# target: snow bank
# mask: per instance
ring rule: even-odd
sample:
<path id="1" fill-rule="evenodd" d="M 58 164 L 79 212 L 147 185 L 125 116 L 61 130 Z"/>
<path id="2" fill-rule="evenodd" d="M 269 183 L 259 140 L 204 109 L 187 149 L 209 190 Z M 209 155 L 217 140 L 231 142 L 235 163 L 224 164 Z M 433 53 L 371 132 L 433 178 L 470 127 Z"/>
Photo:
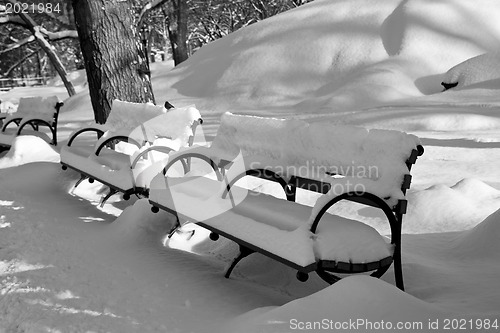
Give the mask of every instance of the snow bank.
<path id="1" fill-rule="evenodd" d="M 495 130 L 500 128 L 500 119 L 494 116 L 490 116 L 474 114 L 468 114 L 450 113 L 448 114 L 438 114 L 415 117 L 414 122 L 412 118 L 408 120 L 407 126 L 413 130 L 441 131 L 445 132 L 466 131 L 491 130 Z"/>
<path id="2" fill-rule="evenodd" d="M 79 88 L 84 87 L 87 85 L 87 80 L 85 68 L 81 70 L 77 70 L 69 73 L 67 77 L 75 87 Z M 59 76 L 56 76 L 48 81 L 46 85 L 56 87 L 60 87 L 64 86 L 64 82 L 62 80 Z"/>
<path id="3" fill-rule="evenodd" d="M 110 230 L 113 237 L 139 240 L 143 242 L 146 238 L 159 244 L 162 244 L 164 237 L 172 229 L 175 224 L 175 220 L 174 216 L 163 211 L 156 214 L 151 212 L 151 206 L 147 199 L 139 199 L 132 205 L 127 207 L 113 223 L 109 225 Z"/>
<path id="4" fill-rule="evenodd" d="M 27 209 L 27 204 L 32 205 L 35 212 L 40 206 L 50 212 L 49 207 L 53 208 L 59 205 L 60 211 L 68 212 L 63 209 L 64 202 L 73 200 L 71 196 L 67 195 L 74 183 L 73 176 L 62 171 L 59 164 L 51 162 L 39 161 L 18 165 L 14 168 L 5 168 L 0 170 L 5 175 L 15 174 L 16 175 L 2 179 L 3 190 L 13 199 L 16 205 L 22 205 Z M 18 198 L 25 196 L 28 195 L 33 198 L 26 201 Z M 13 195 L 12 191 L 16 192 Z"/>
<path id="5" fill-rule="evenodd" d="M 303 298 L 292 301 L 282 306 L 256 309 L 236 318 L 224 328 L 223 332 L 267 332 L 287 332 L 297 330 L 305 330 L 315 332 L 325 331 L 346 332 L 354 331 L 358 332 L 391 331 L 400 322 L 412 324 L 419 322 L 423 324 L 422 329 L 415 327 L 408 327 L 408 331 L 430 332 L 428 325 L 429 321 L 444 317 L 448 313 L 434 305 L 422 301 L 382 281 L 366 276 L 353 276 L 342 280 L 331 286 L 319 292 Z M 390 328 L 387 326 L 376 328 L 372 325 L 379 325 L 382 321 L 388 325 L 395 325 Z M 342 327 L 342 323 L 349 323 L 354 322 L 360 325 L 354 327 L 349 325 Z"/>
<path id="6" fill-rule="evenodd" d="M 128 207 L 118 219 L 102 213 L 85 201 L 66 195 L 73 178 L 53 163 L 34 163 L 1 171 L 2 189 L 0 193 L 1 225 L 0 272 L 3 276 L 0 327 L 10 330 L 46 331 L 175 332 L 290 332 L 291 325 L 322 320 L 343 321 L 362 319 L 378 322 L 421 321 L 425 324 L 438 318 L 498 318 L 498 253 L 496 245 L 498 212 L 477 235 L 478 239 L 466 237 L 459 243 L 455 234 L 404 235 L 403 265 L 408 292 L 402 293 L 391 283 L 391 270 L 383 277 L 387 282 L 364 276 L 349 277 L 329 287 L 312 274 L 307 284 L 295 281 L 293 270 L 255 254 L 240 263 L 230 280 L 222 277 L 224 266 L 238 250 L 221 259 L 222 249 L 212 245 L 211 252 L 201 255 L 185 254 L 180 251 L 162 248 L 159 243 L 173 219 L 167 213 L 151 214 L 147 200 L 139 200 Z M 464 260 L 460 248 L 482 260 Z M 485 262 L 481 251 L 489 254 Z"/>
<path id="7" fill-rule="evenodd" d="M 500 244 L 498 240 L 500 239 L 500 208 L 472 229 L 461 234 L 454 243 L 456 251 L 456 256 L 460 255 L 466 257 L 483 258 L 481 259 L 490 258 L 498 258 L 498 253 L 500 253 Z"/>
<path id="8" fill-rule="evenodd" d="M 443 185 L 434 185 L 425 190 L 409 193 L 407 197 L 409 203 L 408 212 L 404 219 L 403 228 L 403 233 L 413 233 L 436 232 L 454 231 L 470 229 L 483 220 L 489 215 L 500 208 L 500 192 L 477 179 L 465 179 L 450 187 Z"/>
<path id="9" fill-rule="evenodd" d="M 10 149 L 3 158 L 0 158 L 0 169 L 18 166 L 24 164 L 41 161 L 59 163 L 60 159 L 59 154 L 52 148 L 54 147 L 50 145 L 44 140 L 36 136 L 26 135 L 27 136 L 22 135 L 13 139 L 11 148 Z"/>
<path id="10" fill-rule="evenodd" d="M 492 85 L 500 89 L 500 53 L 486 53 L 467 60 L 451 68 L 446 74 L 443 80 L 444 84 L 452 85 L 456 84 L 456 88 L 462 88 L 474 85 L 476 86 L 481 82 L 483 87 L 485 85 Z"/>
<path id="11" fill-rule="evenodd" d="M 406 0 L 389 0 L 382 2 L 375 0 L 332 1 L 318 0 L 301 7 L 251 25 L 203 47 L 190 58 L 166 75 L 166 91 L 177 92 L 173 102 L 186 96 L 201 99 L 196 103 L 203 107 L 229 111 L 233 108 L 272 110 L 277 107 L 295 107 L 303 113 L 309 113 L 322 109 L 332 112 L 377 105 L 404 98 L 441 92 L 442 73 L 464 60 L 495 49 L 500 40 L 500 30 L 494 22 L 500 9 L 500 3 L 493 0 L 484 0 L 472 3 L 467 0 L 446 1 Z"/>

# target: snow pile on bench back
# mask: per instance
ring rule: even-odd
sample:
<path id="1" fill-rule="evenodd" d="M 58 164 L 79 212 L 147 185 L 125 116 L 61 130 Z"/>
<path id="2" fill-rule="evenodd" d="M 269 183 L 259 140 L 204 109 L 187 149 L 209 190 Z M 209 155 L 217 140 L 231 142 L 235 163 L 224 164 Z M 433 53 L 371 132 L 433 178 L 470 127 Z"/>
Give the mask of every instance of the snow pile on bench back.
<path id="1" fill-rule="evenodd" d="M 168 139 L 173 142 L 174 148 L 171 143 L 168 146 L 177 150 L 181 147 L 185 147 L 188 145 L 189 139 L 194 135 L 192 126 L 194 122 L 201 119 L 200 113 L 193 104 L 187 107 L 170 109 L 168 111 L 146 121 L 137 126 L 131 133 L 131 137 L 136 138 L 136 137 L 152 143 L 156 141 L 161 145 L 162 139 Z"/>
<path id="2" fill-rule="evenodd" d="M 287 120 L 274 118 L 266 118 L 255 116 L 236 115 L 227 112 L 222 115 L 220 125 L 218 131 L 211 148 L 224 155 L 229 159 L 236 157 L 241 152 L 245 156 L 258 156 L 267 157 L 273 160 L 280 160 L 284 162 L 285 151 L 291 133 L 293 133 L 299 128 L 305 124 L 301 121 L 292 119 Z"/>
<path id="3" fill-rule="evenodd" d="M 144 123 L 145 121 L 165 113 L 166 111 L 164 107 L 155 105 L 151 103 L 135 103 L 122 101 L 115 99 L 112 104 L 112 109 L 106 121 L 106 125 L 108 129 L 115 132 L 130 131 Z"/>
<path id="4" fill-rule="evenodd" d="M 420 142 L 416 136 L 397 131 L 387 130 L 368 129 L 352 126 L 338 126 L 328 122 L 308 123 L 295 119 L 281 119 L 239 115 L 225 113 L 222 118 L 218 133 L 212 145 L 217 154 L 226 158 L 233 158 L 241 151 L 243 158 L 253 156 L 244 160 L 250 167 L 258 165 L 276 172 L 286 179 L 292 176 L 298 176 L 330 182 L 335 195 L 339 195 L 339 189 L 345 192 L 363 189 L 384 198 L 391 198 L 391 204 L 395 204 L 394 200 L 403 198 L 401 187 L 404 175 L 409 173 L 405 162 Z M 330 177 L 329 173 L 344 176 L 342 177 Z"/>
<path id="5" fill-rule="evenodd" d="M 52 96 L 43 98 L 38 96 L 39 97 L 25 97 L 20 99 L 18 107 L 15 116 L 24 116 L 28 115 L 45 116 L 49 118 L 53 117 L 53 116 L 56 111 L 55 107 L 59 100 L 58 96 Z"/>
<path id="6" fill-rule="evenodd" d="M 195 121 L 201 120 L 201 115 L 194 105 L 181 108 L 169 109 L 167 113 L 156 117 L 144 123 L 133 131 L 132 136 L 138 136 L 143 135 L 148 142 L 155 146 L 161 146 L 170 148 L 175 151 L 179 150 L 183 147 L 188 147 L 190 143 L 189 139 L 194 136 L 194 129 L 193 125 Z M 161 172 L 168 161 L 168 155 L 161 152 L 150 151 L 146 157 L 139 160 L 132 170 L 133 175 L 136 186 L 141 187 L 148 188 L 152 179 Z M 149 148 L 150 144 L 146 144 L 132 155 L 132 159 L 134 159 L 145 150 Z"/>

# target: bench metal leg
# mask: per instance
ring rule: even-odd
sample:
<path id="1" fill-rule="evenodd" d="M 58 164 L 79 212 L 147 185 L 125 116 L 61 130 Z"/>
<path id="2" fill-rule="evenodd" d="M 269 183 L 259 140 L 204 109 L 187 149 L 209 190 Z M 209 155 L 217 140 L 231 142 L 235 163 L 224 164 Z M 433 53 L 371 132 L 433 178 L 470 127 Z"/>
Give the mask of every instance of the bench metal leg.
<path id="1" fill-rule="evenodd" d="M 169 239 L 178 231 L 181 226 L 180 222 L 178 217 L 176 215 L 176 222 L 172 228 L 169 232 L 167 238 L 168 236 L 168 240 Z"/>
<path id="2" fill-rule="evenodd" d="M 386 273 L 390 266 L 386 266 L 381 268 L 380 268 L 374 272 L 370 274 L 370 276 L 378 278 L 380 278 Z"/>
<path id="3" fill-rule="evenodd" d="M 75 184 L 73 188 L 74 189 L 78 186 L 85 180 L 89 178 L 89 177 L 83 174 L 81 174 L 80 178 Z"/>
<path id="4" fill-rule="evenodd" d="M 401 256 L 400 247 L 394 254 L 394 263 L 393 261 L 395 278 L 396 285 L 400 290 L 404 291 L 404 285 L 402 267 Z"/>
<path id="5" fill-rule="evenodd" d="M 101 199 L 100 206 L 102 208 L 107 200 L 112 196 L 117 193 L 118 193 L 118 191 L 114 189 L 110 189 L 109 193 L 104 197 Z"/>
<path id="6" fill-rule="evenodd" d="M 284 189 L 285 191 L 286 197 L 288 201 L 296 201 L 296 192 L 297 188 L 294 186 L 290 185 L 286 185 Z"/>
<path id="7" fill-rule="evenodd" d="M 256 252 L 246 247 L 240 245 L 240 253 L 233 261 L 228 269 L 225 274 L 225 278 L 229 278 L 230 275 L 233 270 L 238 263 L 240 261 L 244 258 L 251 254 Z"/>
<path id="8" fill-rule="evenodd" d="M 316 271 L 317 275 L 326 282 L 330 284 L 333 284 L 341 280 L 341 277 L 339 277 L 323 269 L 318 268 Z"/>

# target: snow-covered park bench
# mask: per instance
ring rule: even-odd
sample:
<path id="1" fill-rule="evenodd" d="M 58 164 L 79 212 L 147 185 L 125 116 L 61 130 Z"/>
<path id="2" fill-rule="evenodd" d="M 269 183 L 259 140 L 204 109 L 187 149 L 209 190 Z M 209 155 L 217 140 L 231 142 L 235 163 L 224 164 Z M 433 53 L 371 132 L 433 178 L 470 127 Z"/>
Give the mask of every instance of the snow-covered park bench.
<path id="1" fill-rule="evenodd" d="M 17 135 L 35 135 L 41 137 L 50 144 L 57 145 L 57 125 L 59 112 L 63 104 L 57 96 L 45 97 L 47 98 L 37 97 L 31 97 L 21 98 L 16 112 L 10 114 L 0 113 L 0 123 L 2 123 L 2 127 L 0 131 L 0 150 L 6 150 L 10 149 L 12 142 Z M 50 132 L 50 136 L 40 130 L 40 127 L 47 127 Z"/>
<path id="2" fill-rule="evenodd" d="M 197 125 L 202 123 L 202 118 L 198 110 L 193 106 L 182 108 L 171 108 L 167 111 L 166 107 L 143 103 L 133 103 L 114 100 L 110 114 L 104 126 L 97 124 L 79 129 L 71 134 L 66 144 L 62 147 L 60 156 L 63 170 L 70 168 L 80 173 L 81 177 L 74 186 L 77 187 L 83 180 L 88 179 L 91 183 L 95 180 L 109 187 L 109 193 L 101 200 L 102 205 L 113 195 L 120 192 L 126 200 L 133 194 L 147 196 L 148 185 L 156 170 L 160 172 L 167 162 L 168 154 L 181 148 L 192 145 Z M 93 144 L 89 145 L 85 138 L 85 133 L 96 133 L 97 139 L 92 139 Z M 166 106 L 171 106 L 167 101 Z"/>
<path id="3" fill-rule="evenodd" d="M 225 113 L 222 118 L 218 132 L 210 147 L 194 147 L 172 154 L 164 172 L 156 176 L 151 183 L 149 199 L 153 211 L 165 210 L 174 214 L 178 220 L 194 222 L 211 231 L 210 238 L 216 240 L 220 235 L 238 243 L 241 252 L 226 272 L 227 278 L 239 260 L 256 251 L 297 270 L 297 279 L 306 281 L 309 273 L 314 272 L 331 284 L 339 279 L 338 275 L 367 272 L 376 277 L 382 276 L 394 261 L 395 282 L 400 289 L 404 289 L 401 258 L 401 241 L 402 219 L 408 205 L 404 196 L 411 183 L 410 171 L 418 156 L 423 154 L 423 148 L 416 136 L 397 131 L 366 129 L 350 126 L 337 126 L 326 122 L 308 124 L 302 121 L 265 118 Z M 388 221 L 391 231 L 390 240 L 383 237 L 373 228 L 362 222 L 334 215 L 333 206 L 341 200 L 348 200 L 381 209 Z M 200 159 L 208 163 L 214 171 L 211 176 L 196 173 L 194 169 L 183 177 L 165 177 L 169 167 L 187 158 Z M 284 191 L 283 199 L 254 190 L 247 190 L 239 180 L 246 175 L 255 176 L 279 183 Z M 298 188 L 321 193 L 313 207 L 295 201 Z"/>

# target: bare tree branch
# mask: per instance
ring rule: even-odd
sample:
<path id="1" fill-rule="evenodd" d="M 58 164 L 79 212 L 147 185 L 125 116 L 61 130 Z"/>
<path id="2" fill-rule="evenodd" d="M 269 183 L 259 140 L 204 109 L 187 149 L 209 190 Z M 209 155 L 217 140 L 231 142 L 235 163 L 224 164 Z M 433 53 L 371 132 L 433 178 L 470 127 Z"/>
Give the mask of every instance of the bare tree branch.
<path id="1" fill-rule="evenodd" d="M 0 25 L 5 24 L 12 24 L 20 26 L 27 28 L 28 27 L 24 21 L 17 15 L 4 15 L 0 16 Z"/>
<path id="2" fill-rule="evenodd" d="M 35 50 L 21 58 L 20 60 L 15 63 L 10 67 L 9 67 L 7 71 L 0 75 L 3 77 L 8 77 L 12 71 L 22 64 L 23 63 L 29 58 L 39 52 L 39 50 Z"/>
<path id="3" fill-rule="evenodd" d="M 57 22 L 57 23 L 59 26 L 64 28 L 70 30 L 74 29 L 74 25 L 73 27 L 68 21 L 65 16 L 57 16 L 52 12 L 44 12 L 40 14 L 42 14 Z"/>
<path id="4" fill-rule="evenodd" d="M 43 34 L 45 38 L 51 41 L 55 41 L 68 38 L 78 38 L 78 34 L 76 30 L 66 30 L 54 32 L 49 31 L 41 26 L 39 32 Z M 29 25 L 18 15 L 15 16 L 10 15 L 6 16 L 0 16 L 0 25 L 5 24 L 12 24 L 24 27 L 24 28 L 29 29 Z"/>
<path id="5" fill-rule="evenodd" d="M 147 3 L 147 4 L 143 6 L 137 20 L 136 26 L 138 30 L 142 27 L 143 22 L 148 12 L 157 8 L 167 2 L 169 0 L 152 0 Z"/>
<path id="6" fill-rule="evenodd" d="M 23 46 L 36 40 L 34 36 L 30 36 L 28 37 L 20 40 L 16 40 L 16 42 L 12 44 L 9 44 L 9 45 L 6 49 L 0 50 L 0 54 L 3 54 L 18 49 L 18 48 Z"/>
<path id="7" fill-rule="evenodd" d="M 40 33 L 42 33 L 46 39 L 50 40 L 51 41 L 55 41 L 68 38 L 78 38 L 78 34 L 76 30 L 66 30 L 54 32 L 49 31 L 42 27 L 40 27 Z"/>
<path id="8" fill-rule="evenodd" d="M 18 13 L 18 14 L 28 27 L 28 29 L 33 35 L 40 46 L 45 52 L 49 58 L 53 66 L 60 76 L 68 92 L 69 96 L 72 96 L 76 94 L 73 84 L 68 80 L 67 73 L 61 61 L 51 46 L 41 32 L 41 28 L 28 14 L 22 12 Z M 17 0 L 7 0 L 13 4 L 17 4 Z"/>

